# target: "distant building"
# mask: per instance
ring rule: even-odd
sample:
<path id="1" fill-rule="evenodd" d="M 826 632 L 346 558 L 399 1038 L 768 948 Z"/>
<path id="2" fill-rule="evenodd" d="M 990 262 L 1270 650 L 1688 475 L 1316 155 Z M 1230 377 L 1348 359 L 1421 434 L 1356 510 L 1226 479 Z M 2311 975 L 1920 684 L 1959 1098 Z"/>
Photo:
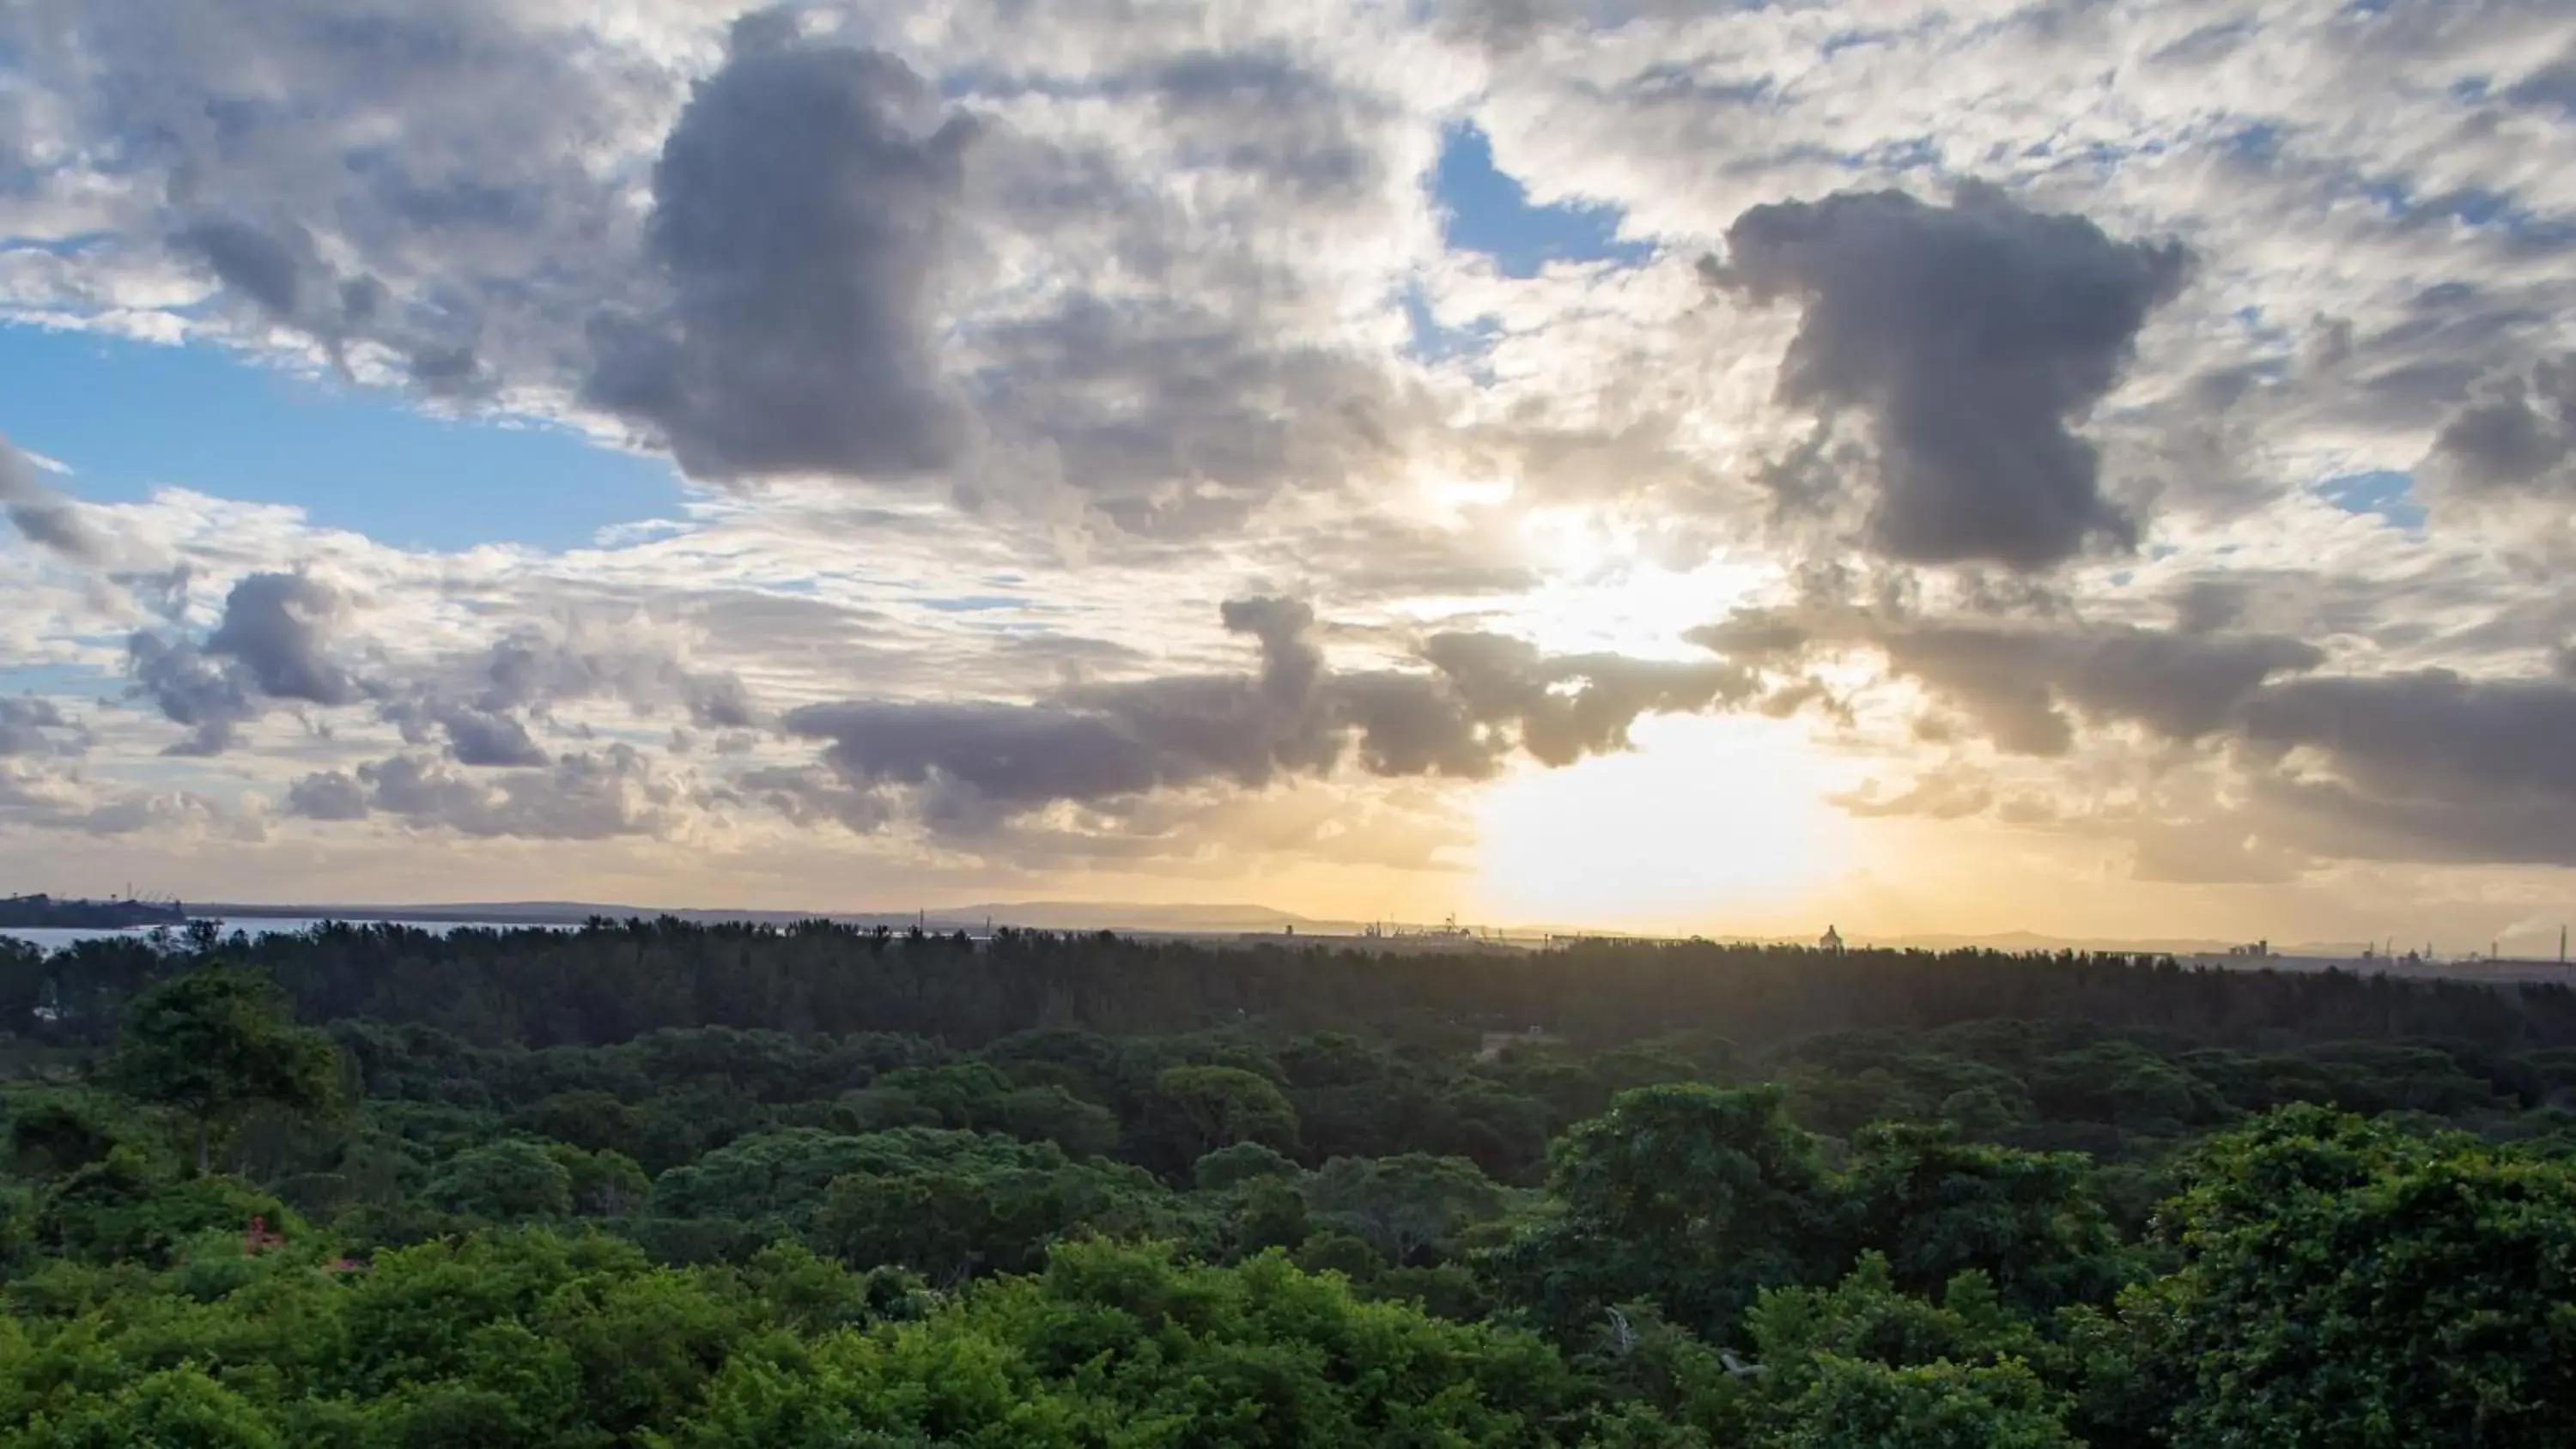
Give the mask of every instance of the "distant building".
<path id="1" fill-rule="evenodd" d="M 1829 924 L 1828 928 L 1818 942 L 1819 948 L 1825 951 L 1839 953 L 1844 950 L 1844 942 L 1837 929 Z"/>

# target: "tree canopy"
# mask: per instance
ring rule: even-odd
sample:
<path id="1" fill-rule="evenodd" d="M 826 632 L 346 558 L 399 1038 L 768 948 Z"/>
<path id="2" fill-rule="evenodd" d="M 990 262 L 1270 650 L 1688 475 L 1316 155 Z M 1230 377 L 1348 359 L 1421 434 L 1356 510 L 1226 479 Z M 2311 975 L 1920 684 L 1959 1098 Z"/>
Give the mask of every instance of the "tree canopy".
<path id="1" fill-rule="evenodd" d="M 1079 938 L 971 945 L 660 924 L 556 934 L 322 931 L 300 941 L 0 956 L 1 999 L 61 1002 L 0 1047 L 0 1445 L 498 1446 L 1511 1444 L 1673 1449 L 2213 1448 L 2246 1443 L 2541 1449 L 2576 1439 L 2576 1054 L 2564 994 L 2188 972 L 2137 960 L 1638 948 L 1376 962 Z"/>

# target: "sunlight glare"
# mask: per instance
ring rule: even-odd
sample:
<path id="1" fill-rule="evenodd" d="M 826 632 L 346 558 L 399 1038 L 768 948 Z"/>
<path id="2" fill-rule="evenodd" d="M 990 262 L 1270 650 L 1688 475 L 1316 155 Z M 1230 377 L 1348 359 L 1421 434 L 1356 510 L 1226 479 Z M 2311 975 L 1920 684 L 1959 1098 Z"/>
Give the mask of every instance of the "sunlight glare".
<path id="1" fill-rule="evenodd" d="M 1559 924 L 1672 933 L 1793 930 L 1803 925 L 1809 901 L 1856 865 L 1851 821 L 1822 798 L 1833 787 L 1796 725 L 1767 719 L 1725 717 L 1642 719 L 1632 731 L 1638 749 L 1555 770 L 1528 767 L 1488 789 L 1480 803 L 1476 912 L 1492 924 Z"/>

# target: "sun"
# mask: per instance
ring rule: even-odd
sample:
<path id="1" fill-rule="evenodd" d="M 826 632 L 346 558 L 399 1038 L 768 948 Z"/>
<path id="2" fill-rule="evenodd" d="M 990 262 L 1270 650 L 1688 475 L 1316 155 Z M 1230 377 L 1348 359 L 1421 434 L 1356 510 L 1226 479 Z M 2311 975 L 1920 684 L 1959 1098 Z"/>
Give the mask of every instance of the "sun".
<path id="1" fill-rule="evenodd" d="M 1669 717 L 1642 720 L 1632 730 L 1637 749 L 1553 770 L 1527 766 L 1489 788 L 1479 801 L 1475 915 L 1494 924 L 1554 924 L 1660 933 L 1750 933 L 1799 929 L 1820 892 L 1857 866 L 1851 822 L 1824 799 L 1831 785 L 1799 726 L 1789 722 L 1743 717 Z"/>

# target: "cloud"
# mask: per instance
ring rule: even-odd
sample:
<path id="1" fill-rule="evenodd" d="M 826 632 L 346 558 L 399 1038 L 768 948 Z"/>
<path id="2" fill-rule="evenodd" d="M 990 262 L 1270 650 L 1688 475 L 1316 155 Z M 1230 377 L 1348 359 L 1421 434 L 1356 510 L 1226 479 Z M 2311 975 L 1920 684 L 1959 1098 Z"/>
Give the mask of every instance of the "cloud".
<path id="1" fill-rule="evenodd" d="M 304 776 L 289 789 L 286 804 L 289 813 L 320 821 L 347 822 L 382 814 L 416 827 L 447 830 L 472 837 L 511 837 L 542 840 L 599 840 L 627 836 L 664 836 L 679 830 L 695 802 L 681 782 L 634 747 L 616 743 L 603 750 L 566 754 L 546 768 L 514 770 L 471 779 L 433 758 L 404 754 L 360 766 L 353 772 L 327 771 Z"/>
<path id="2" fill-rule="evenodd" d="M 37 696 L 0 696 L 0 758 L 34 756 L 75 755 L 84 752 L 92 741 L 88 732 L 67 719 L 53 702 Z"/>
<path id="3" fill-rule="evenodd" d="M 327 707 L 351 704 L 362 698 L 359 682 L 329 656 L 330 633 L 347 615 L 347 602 L 336 592 L 303 575 L 254 572 L 230 589 L 217 627 L 201 642 L 139 630 L 127 639 L 127 672 L 168 721 L 190 727 L 190 735 L 166 751 L 175 755 L 218 755 L 234 744 L 238 727 L 264 715 L 270 702 L 287 701 Z"/>
<path id="4" fill-rule="evenodd" d="M 1983 814 L 1995 800 L 1991 788 L 1981 780 L 1938 772 L 1928 772 L 1891 796 L 1874 784 L 1866 788 L 1830 797 L 1830 802 L 1852 815 L 1863 817 L 1921 816 L 1945 821 Z"/>
<path id="5" fill-rule="evenodd" d="M 679 657 L 672 642 L 650 638 L 645 628 L 519 627 L 482 650 L 450 655 L 399 671 L 404 677 L 373 680 L 364 686 L 381 719 L 396 726 L 405 744 L 418 747 L 444 743 L 446 756 L 458 764 L 481 769 L 540 767 L 554 759 L 529 730 L 531 721 L 550 720 L 561 707 L 596 701 L 615 702 L 643 718 L 674 709 L 699 729 L 740 730 L 757 726 L 763 717 L 740 679 L 729 672 L 693 668 Z"/>
<path id="6" fill-rule="evenodd" d="M 2326 658 L 2317 647 L 2282 636 L 2201 627 L 2167 632 L 2128 624 L 2063 621 L 2002 625 L 1893 617 L 1868 611 L 1824 608 L 1803 611 L 1747 610 L 1691 632 L 1692 641 L 1756 665 L 1784 663 L 1856 646 L 1881 653 L 1891 675 L 1916 680 L 1941 701 L 1971 717 L 1998 747 L 2013 754 L 2063 756 L 2076 742 L 2068 710 L 2099 723 L 2134 723 L 2160 739 L 2186 744 L 2225 727 L 2268 678 L 2316 669 Z"/>
<path id="7" fill-rule="evenodd" d="M 1628 727 L 1641 715 L 1697 712 L 1744 698 L 1753 688 L 1750 678 L 1732 665 L 1641 660 L 1603 653 L 1548 656 L 1527 642 L 1489 633 L 1445 633 L 1426 639 L 1423 654 L 1466 705 L 1468 717 L 1479 725 L 1514 724 L 1521 747 L 1543 764 L 1559 768 L 1591 755 L 1629 749 Z"/>
<path id="8" fill-rule="evenodd" d="M 192 791 L 168 789 L 116 789 L 99 785 L 54 761 L 10 757 L 0 750 L 0 825 L 109 838 L 145 836 L 152 841 L 185 847 L 210 831 L 221 831 L 235 841 L 255 844 L 264 834 L 260 816 Z"/>
<path id="9" fill-rule="evenodd" d="M 1351 753 L 1371 775 L 1485 778 L 1516 748 L 1551 766 L 1629 747 L 1628 728 L 1642 714 L 1700 712 L 1745 698 L 1753 681 L 1732 664 L 1663 662 L 1606 654 L 1547 655 L 1523 641 L 1474 631 L 1433 634 L 1420 647 L 1429 671 L 1332 671 L 1312 638 L 1313 614 L 1301 602 L 1267 597 L 1228 601 L 1221 612 L 1227 629 L 1259 641 L 1262 666 L 1257 674 L 1180 675 L 1069 688 L 1031 703 L 860 700 L 802 707 L 782 720 L 789 733 L 829 741 L 822 758 L 844 786 L 877 799 L 899 790 L 934 829 L 984 831 L 1060 801 L 1103 806 L 1210 784 L 1257 792 L 1287 778 L 1327 776 Z M 800 810 L 816 808 L 810 782 L 788 792 Z M 852 804 L 839 799 L 827 813 L 851 819 Z"/>
<path id="10" fill-rule="evenodd" d="M 1778 400 L 1829 420 L 1846 408 L 1867 417 L 1876 453 L 1866 531 L 1872 545 L 1890 557 L 1917 563 L 1989 562 L 2029 570 L 2070 560 L 2093 541 L 2125 549 L 2136 542 L 2137 523 L 2103 492 L 2097 449 L 2072 430 L 2118 381 L 2150 312 L 2179 295 L 2189 267 L 2181 245 L 2116 241 L 2083 217 L 2033 212 L 1994 188 L 1963 184 L 1951 205 L 1932 205 L 1900 192 L 1843 192 L 1819 202 L 1774 202 L 1745 210 L 1727 230 L 1727 257 L 1705 264 L 1710 280 L 1759 304 L 1787 298 L 1802 307 L 1802 322 L 1777 375 Z"/>
<path id="11" fill-rule="evenodd" d="M 2516 494 L 2565 495 L 2576 482 L 2576 470 L 2567 465 L 2576 455 L 2576 353 L 2539 361 L 2527 374 L 2492 379 L 2477 398 L 2448 417 L 2435 435 L 2427 464 L 2434 476 L 2470 500 Z"/>
<path id="12" fill-rule="evenodd" d="M 370 814 L 372 795 L 368 785 L 348 773 L 334 770 L 310 774 L 296 781 L 286 797 L 285 806 L 288 813 L 313 820 L 331 822 L 362 820 Z"/>
<path id="13" fill-rule="evenodd" d="M 471 694 L 474 708 L 489 715 L 524 709 L 542 714 L 564 703 L 611 697 L 648 716 L 663 708 L 679 708 L 694 725 L 709 728 L 749 728 L 762 722 L 763 714 L 740 678 L 729 671 L 692 667 L 670 643 L 586 629 L 569 630 L 520 629 L 510 633 L 473 661 L 460 687 Z"/>
<path id="14" fill-rule="evenodd" d="M 550 756 L 534 742 L 525 724 L 515 717 L 451 702 L 405 701 L 387 706 L 386 716 L 400 727 L 408 744 L 427 744 L 433 725 L 446 736 L 450 756 L 459 764 L 475 767 L 521 767 L 546 764 Z"/>
<path id="15" fill-rule="evenodd" d="M 353 703 L 360 695 L 353 677 L 326 656 L 329 630 L 346 615 L 345 601 L 334 591 L 300 574 L 254 573 L 239 581 L 228 594 L 221 621 L 202 647 L 207 655 L 236 662 L 258 692 L 270 698 L 331 706 Z"/>
<path id="16" fill-rule="evenodd" d="M 13 447 L 5 437 L 0 437 L 0 510 L 26 540 L 85 566 L 102 563 L 108 554 L 105 539 L 83 518 L 80 506 L 40 482 L 35 473 L 42 465 L 36 457 Z M 59 471 L 58 464 L 46 471 Z"/>
<path id="17" fill-rule="evenodd" d="M 1146 80 L 1172 145 L 1188 163 L 1213 164 L 1245 174 L 1303 203 L 1333 206 L 1368 198 L 1384 183 L 1388 159 L 1372 130 L 1395 107 L 1386 100 L 1358 97 L 1334 79 L 1299 61 L 1282 46 L 1246 51 L 1193 50 L 1158 61 Z"/>
<path id="18" fill-rule="evenodd" d="M 2072 738 L 2056 708 L 2061 703 L 2095 720 L 2137 723 L 2163 739 L 2187 743 L 2222 727 L 2257 687 L 2274 674 L 2313 669 L 2325 656 L 2311 645 L 2277 636 L 2167 633 L 2124 625 L 2063 630 L 1922 626 L 1883 635 L 1877 641 L 1895 672 L 1916 678 L 1981 721 L 2005 749 L 2036 754 L 2063 753 Z"/>
<path id="19" fill-rule="evenodd" d="M 137 631 L 128 640 L 128 672 L 168 721 L 189 727 L 190 735 L 165 749 L 165 754 L 208 756 L 222 753 L 235 742 L 238 727 L 265 712 L 236 674 L 210 661 L 195 642 L 169 639 L 147 631 Z"/>
<path id="20" fill-rule="evenodd" d="M 937 92 L 893 55 L 800 37 L 791 11 L 760 11 L 735 21 L 724 67 L 698 85 L 663 147 L 655 172 L 646 246 L 670 291 L 667 305 L 646 317 L 603 315 L 591 330 L 597 358 L 587 386 L 593 401 L 650 425 L 691 475 L 721 480 L 798 472 L 900 478 L 951 464 L 967 443 L 966 421 L 942 379 L 935 292 L 962 188 L 962 156 L 978 127 L 964 115 L 940 117 Z"/>
<path id="21" fill-rule="evenodd" d="M 2445 669 L 2376 676 L 2319 677 L 2273 684 L 2246 701 L 2242 737 L 2275 767 L 2262 780 L 2266 808 L 2300 824 L 2300 844 L 2323 855 L 2576 864 L 2576 753 L 2566 748 L 2576 729 L 2576 685 L 2562 679 L 2471 679 Z"/>
<path id="22" fill-rule="evenodd" d="M 310 233 L 294 225 L 272 234 L 232 217 L 213 217 L 184 227 L 175 239 L 179 246 L 203 260 L 223 283 L 250 299 L 274 319 L 292 324 L 303 321 L 316 273 L 325 282 L 331 277 L 317 255 Z"/>

